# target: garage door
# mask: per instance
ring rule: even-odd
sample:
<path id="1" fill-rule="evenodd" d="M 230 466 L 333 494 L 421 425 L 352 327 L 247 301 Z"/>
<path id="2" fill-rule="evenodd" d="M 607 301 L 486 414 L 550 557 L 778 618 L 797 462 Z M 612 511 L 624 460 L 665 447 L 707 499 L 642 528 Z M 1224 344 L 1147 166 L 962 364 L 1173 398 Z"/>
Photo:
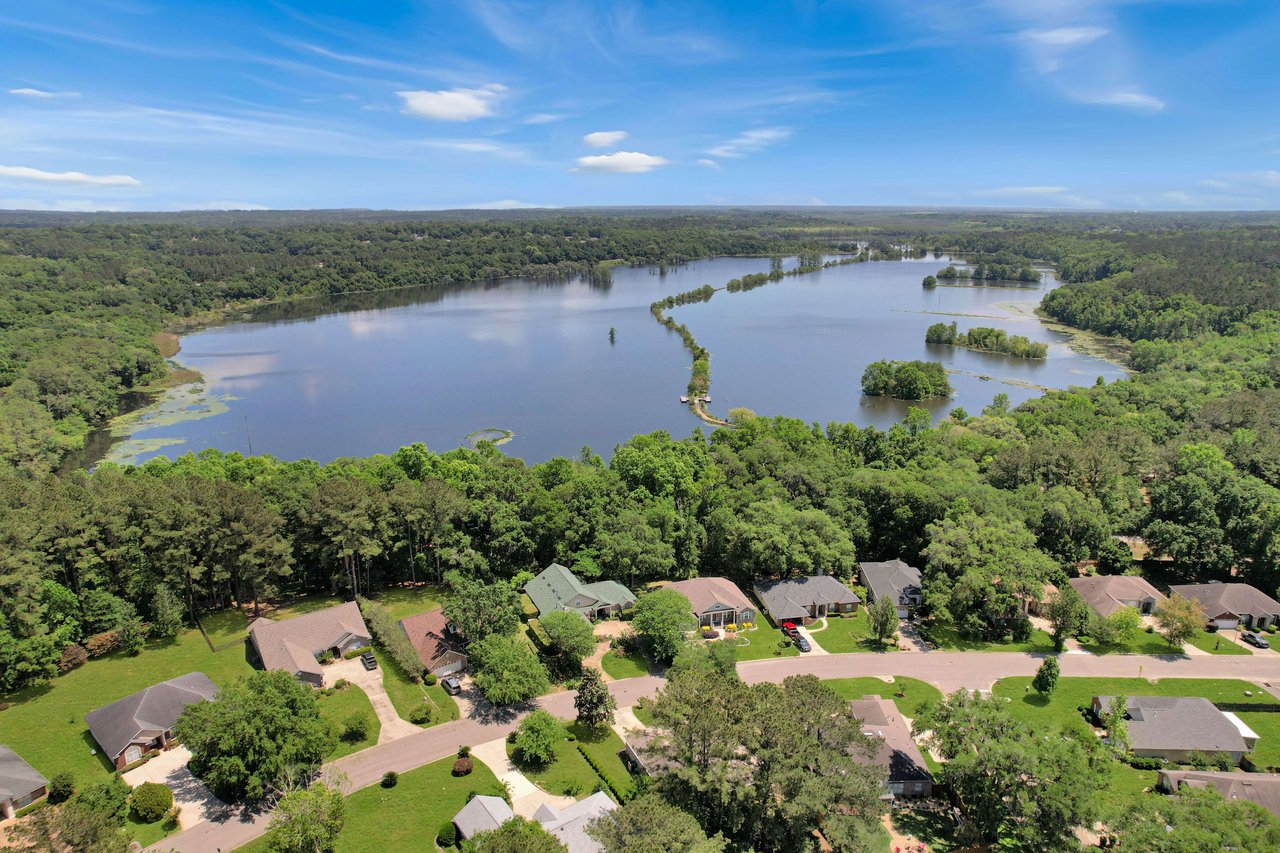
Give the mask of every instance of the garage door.
<path id="1" fill-rule="evenodd" d="M 434 674 L 441 677 L 448 675 L 455 674 L 461 671 L 463 667 L 460 662 L 454 662 L 456 663 L 442 665 L 433 670 Z"/>
<path id="2" fill-rule="evenodd" d="M 1215 619 L 1214 624 L 1220 629 L 1227 629 L 1225 630 L 1235 629 L 1239 623 L 1239 619 L 1228 618 L 1226 619 Z"/>

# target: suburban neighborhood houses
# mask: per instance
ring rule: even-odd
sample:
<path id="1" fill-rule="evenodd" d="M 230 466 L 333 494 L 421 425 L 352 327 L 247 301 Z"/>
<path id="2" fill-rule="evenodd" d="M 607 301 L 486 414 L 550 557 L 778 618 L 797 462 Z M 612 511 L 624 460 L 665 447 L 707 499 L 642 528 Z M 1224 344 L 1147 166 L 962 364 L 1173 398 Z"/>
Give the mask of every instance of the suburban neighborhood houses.
<path id="1" fill-rule="evenodd" d="M 172 748 L 175 744 L 173 729 L 186 706 L 215 698 L 218 688 L 203 673 L 195 672 L 157 684 L 93 711 L 84 718 L 94 739 L 117 770 L 122 770 L 154 753 Z"/>
<path id="2" fill-rule="evenodd" d="M 18 811 L 26 807 L 47 794 L 48 780 L 34 769 L 9 747 L 0 744 L 0 819 L 12 819 Z"/>
<path id="3" fill-rule="evenodd" d="M 317 687 L 324 686 L 324 673 L 320 661 L 325 658 L 341 658 L 347 651 L 368 647 L 372 639 L 356 602 L 352 601 L 278 622 L 262 617 L 249 626 L 249 635 L 265 670 L 284 670 Z"/>
<path id="4" fill-rule="evenodd" d="M 617 581 L 607 580 L 584 584 L 568 569 L 554 562 L 526 584 L 525 591 L 541 615 L 562 610 L 575 611 L 593 620 L 617 615 L 635 604 L 635 596 Z"/>
<path id="5" fill-rule="evenodd" d="M 1093 612 L 1103 617 L 1109 616 L 1121 608 L 1130 607 L 1144 614 L 1151 613 L 1155 606 L 1166 597 L 1143 578 L 1134 576 L 1120 575 L 1116 576 L 1094 576 L 1071 578 L 1069 582 Z"/>
<path id="6" fill-rule="evenodd" d="M 712 628 L 720 628 L 727 625 L 739 625 L 753 622 L 757 616 L 755 606 L 734 583 L 723 577 L 697 577 L 670 583 L 669 588 L 686 596 L 692 606 L 692 612 L 700 625 Z"/>
<path id="7" fill-rule="evenodd" d="M 1214 582 L 1202 584 L 1173 585 L 1171 591 L 1195 602 L 1210 623 L 1221 629 L 1232 629 L 1242 626 L 1249 629 L 1262 630 L 1280 623 L 1280 602 L 1248 584 L 1232 582 Z"/>
<path id="8" fill-rule="evenodd" d="M 884 562 L 864 562 L 859 565 L 861 577 L 868 594 L 868 601 L 873 602 L 882 598 L 887 599 L 895 604 L 899 618 L 908 618 L 917 607 L 923 604 L 922 574 L 919 569 L 911 566 L 899 559 Z"/>
<path id="9" fill-rule="evenodd" d="M 772 620 L 778 624 L 789 621 L 808 625 L 831 614 L 856 612 L 860 598 L 847 585 L 832 577 L 824 575 L 769 581 L 757 581 L 753 590 Z"/>

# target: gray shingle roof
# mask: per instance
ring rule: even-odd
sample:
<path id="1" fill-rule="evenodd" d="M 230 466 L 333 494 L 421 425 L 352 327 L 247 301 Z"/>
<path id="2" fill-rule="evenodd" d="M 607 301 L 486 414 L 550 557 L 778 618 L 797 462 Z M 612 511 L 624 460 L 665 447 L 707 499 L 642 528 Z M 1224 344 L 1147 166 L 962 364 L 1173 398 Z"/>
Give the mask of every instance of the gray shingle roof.
<path id="1" fill-rule="evenodd" d="M 567 609 L 595 609 L 586 607 L 577 607 L 568 603 L 577 596 L 598 602 L 594 607 L 607 606 L 627 607 L 635 602 L 635 595 L 621 584 L 611 580 L 598 581 L 584 584 L 571 570 L 554 562 L 526 584 L 525 591 L 541 614 Z"/>
<path id="2" fill-rule="evenodd" d="M 152 686 L 89 713 L 85 719 L 94 738 L 108 756 L 113 760 L 121 754 L 129 744 L 143 732 L 159 732 L 171 729 L 187 706 L 203 700 L 212 700 L 219 689 L 203 673 L 193 672 Z"/>
<path id="3" fill-rule="evenodd" d="M 880 562 L 862 562 L 860 566 L 863 577 L 870 592 L 870 599 L 886 597 L 898 604 L 903 591 L 910 587 L 921 588 L 921 571 L 898 558 L 890 561 Z"/>
<path id="4" fill-rule="evenodd" d="M 481 832 L 494 830 L 513 818 L 514 814 L 509 805 L 500 797 L 485 795 L 476 795 L 454 816 L 453 821 L 463 838 L 470 838 Z"/>
<path id="5" fill-rule="evenodd" d="M 546 831 L 558 838 L 568 849 L 570 853 L 601 853 L 603 846 L 589 837 L 585 831 L 587 823 L 616 809 L 617 805 L 605 792 L 597 792 L 560 810 L 546 804 L 540 806 L 534 817 Z"/>
<path id="6" fill-rule="evenodd" d="M 889 782 L 901 782 L 933 780 L 922 753 L 912 737 L 910 729 L 892 701 L 874 696 L 867 696 L 860 700 L 851 700 L 850 707 L 852 714 L 862 721 L 863 732 L 880 740 L 878 752 L 868 760 L 861 751 L 854 754 L 857 760 L 876 764 L 884 768 Z"/>
<path id="7" fill-rule="evenodd" d="M 1180 786 L 1213 788 L 1229 800 L 1241 800 L 1255 803 L 1280 818 L 1280 774 L 1243 773 L 1239 772 L 1161 770 L 1160 774 L 1162 785 L 1176 791 Z"/>
<path id="8" fill-rule="evenodd" d="M 754 586 L 755 593 L 775 621 L 796 618 L 808 615 L 810 606 L 816 604 L 834 605 L 839 604 L 856 604 L 860 600 L 847 586 L 835 578 L 827 575 L 816 575 L 807 577 L 778 580 L 759 581 Z"/>
<path id="9" fill-rule="evenodd" d="M 1244 752 L 1248 749 L 1237 727 L 1207 699 L 1198 697 L 1136 696 L 1127 698 L 1128 734 L 1130 746 L 1136 750 L 1199 750 L 1205 752 Z M 1095 696 L 1097 707 L 1108 709 L 1112 696 Z"/>
<path id="10" fill-rule="evenodd" d="M 1089 606 L 1101 616 L 1108 616 L 1126 606 L 1131 606 L 1125 602 L 1141 602 L 1147 599 L 1152 599 L 1157 603 L 1166 597 L 1143 578 L 1136 576 L 1112 575 L 1071 578 L 1069 583 Z"/>
<path id="11" fill-rule="evenodd" d="M 23 797 L 47 785 L 47 780 L 9 747 L 0 744 L 0 800 L 8 800 Z"/>
<path id="12" fill-rule="evenodd" d="M 1209 618 L 1230 614 L 1237 616 L 1271 616 L 1280 614 L 1280 603 L 1251 585 L 1243 583 L 1206 583 L 1172 586 L 1171 591 L 1196 602 Z"/>
<path id="13" fill-rule="evenodd" d="M 262 617 L 251 624 L 250 634 L 266 670 L 283 670 L 294 674 L 303 673 L 322 676 L 322 670 L 315 658 L 316 654 L 336 645 L 350 634 L 368 642 L 371 638 L 356 602 L 350 601 L 322 610 L 277 622 Z"/>

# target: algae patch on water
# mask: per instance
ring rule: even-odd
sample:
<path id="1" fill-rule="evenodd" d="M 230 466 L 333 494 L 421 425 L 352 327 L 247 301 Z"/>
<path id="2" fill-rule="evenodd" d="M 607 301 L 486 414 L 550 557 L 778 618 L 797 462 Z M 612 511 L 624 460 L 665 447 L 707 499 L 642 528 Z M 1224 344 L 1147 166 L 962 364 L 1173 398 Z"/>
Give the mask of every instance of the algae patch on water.
<path id="1" fill-rule="evenodd" d="M 499 428 L 486 428 L 469 433 L 465 438 L 467 445 L 472 448 L 477 447 L 480 442 L 489 442 L 497 446 L 506 444 L 516 437 L 513 430 Z"/>
<path id="2" fill-rule="evenodd" d="M 150 430 L 173 426 L 226 413 L 229 409 L 228 402 L 236 398 L 230 395 L 209 395 L 201 384 L 188 384 L 170 387 L 154 403 L 120 416 L 110 421 L 109 430 L 112 436 L 123 440 L 113 445 L 104 457 L 102 461 L 119 464 L 132 464 L 141 456 L 154 453 L 163 448 L 187 443 L 183 437 L 138 437 Z"/>

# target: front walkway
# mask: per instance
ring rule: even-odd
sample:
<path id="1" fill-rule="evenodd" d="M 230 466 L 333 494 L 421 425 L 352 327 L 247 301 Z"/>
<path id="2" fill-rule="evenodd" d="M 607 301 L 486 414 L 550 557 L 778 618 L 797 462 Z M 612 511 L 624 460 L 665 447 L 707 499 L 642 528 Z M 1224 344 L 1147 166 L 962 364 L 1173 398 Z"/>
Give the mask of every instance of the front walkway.
<path id="1" fill-rule="evenodd" d="M 592 655 L 583 660 L 583 665 L 593 667 L 601 672 L 603 681 L 608 682 L 614 680 L 603 668 L 603 657 L 611 650 L 611 639 L 616 636 L 621 635 L 628 627 L 626 623 L 616 620 L 603 620 L 594 624 L 593 632 L 597 640 L 596 648 Z"/>
<path id="2" fill-rule="evenodd" d="M 531 819 L 541 805 L 548 804 L 557 809 L 562 809 L 576 802 L 573 797 L 552 795 L 538 787 L 513 764 L 506 752 L 507 739 L 501 738 L 483 743 L 472 748 L 472 758 L 482 761 L 493 771 L 500 783 L 505 783 L 510 793 L 512 809 L 519 816 Z"/>
<path id="3" fill-rule="evenodd" d="M 420 727 L 400 718 L 384 687 L 381 667 L 373 670 L 366 670 L 358 657 L 350 660 L 337 661 L 324 668 L 326 685 L 331 685 L 339 679 L 344 678 L 353 685 L 360 688 L 369 698 L 381 726 L 377 743 L 381 744 L 421 732 Z"/>
<path id="4" fill-rule="evenodd" d="M 224 816 L 231 808 L 214 796 L 186 767 L 192 755 L 185 746 L 180 745 L 160 753 L 142 765 L 122 775 L 122 779 L 132 788 L 147 782 L 159 783 L 171 789 L 175 807 L 179 807 L 178 822 L 180 828 L 185 830 L 200 823 Z"/>

